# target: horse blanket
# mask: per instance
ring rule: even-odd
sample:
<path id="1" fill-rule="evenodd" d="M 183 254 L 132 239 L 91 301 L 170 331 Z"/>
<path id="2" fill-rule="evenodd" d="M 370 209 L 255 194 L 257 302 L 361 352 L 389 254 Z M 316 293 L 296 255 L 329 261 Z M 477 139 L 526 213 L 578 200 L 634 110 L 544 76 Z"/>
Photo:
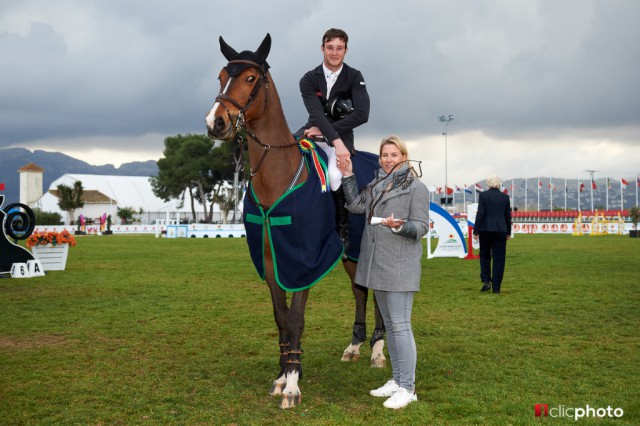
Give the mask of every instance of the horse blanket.
<path id="1" fill-rule="evenodd" d="M 343 249 L 336 229 L 334 204 L 332 195 L 328 192 L 321 192 L 322 183 L 327 180 L 317 174 L 313 165 L 314 161 L 310 152 L 304 153 L 305 166 L 309 171 L 307 180 L 284 194 L 267 210 L 251 202 L 249 191 L 253 200 L 260 202 L 250 184 L 244 199 L 243 219 L 245 226 L 248 246 L 253 263 L 260 277 L 265 280 L 264 257 L 264 244 L 265 232 L 271 249 L 275 278 L 278 285 L 285 291 L 295 292 L 309 288 L 322 279 L 341 259 Z M 379 166 L 377 155 L 359 151 L 352 159 L 359 189 L 363 188 L 372 181 Z M 358 260 L 362 235 L 366 218 L 364 214 L 358 215 L 349 214 L 349 236 L 351 244 L 346 256 L 353 261 Z M 326 175 L 326 154 L 321 150 L 315 150 L 323 169 Z"/>
<path id="2" fill-rule="evenodd" d="M 304 154 L 305 167 L 309 170 L 308 177 L 305 182 L 295 186 L 284 194 L 267 210 L 251 202 L 249 195 L 250 190 L 254 201 L 260 202 L 250 183 L 245 195 L 243 217 L 250 254 L 260 278 L 265 279 L 264 258 L 264 244 L 265 232 L 271 250 L 276 282 L 283 290 L 294 292 L 310 288 L 326 275 L 338 262 L 341 258 L 343 250 L 335 225 L 335 209 L 331 193 L 321 191 L 321 179 L 310 164 L 313 160 L 309 154 Z M 320 160 L 326 173 L 326 158 L 321 150 L 316 150 L 317 154 L 321 155 Z"/>
<path id="3" fill-rule="evenodd" d="M 359 191 L 360 191 L 374 180 L 376 171 L 380 167 L 378 155 L 362 151 L 358 151 L 351 158 L 354 172 Z M 350 245 L 347 251 L 347 257 L 351 260 L 357 262 L 359 258 L 362 237 L 366 220 L 365 214 L 355 214 L 349 213 L 349 220 L 348 229 Z"/>

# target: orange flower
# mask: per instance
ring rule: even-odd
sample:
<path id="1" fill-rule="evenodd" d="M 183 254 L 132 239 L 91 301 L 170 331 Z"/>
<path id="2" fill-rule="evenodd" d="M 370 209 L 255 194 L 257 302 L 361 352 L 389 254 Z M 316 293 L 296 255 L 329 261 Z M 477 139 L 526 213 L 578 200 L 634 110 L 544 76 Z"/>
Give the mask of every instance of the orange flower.
<path id="1" fill-rule="evenodd" d="M 76 246 L 76 241 L 74 237 L 66 230 L 60 232 L 34 232 L 26 241 L 27 247 L 32 247 L 38 245 L 43 245 L 45 246 L 50 244 L 55 246 L 56 245 L 68 244 L 71 246 Z"/>

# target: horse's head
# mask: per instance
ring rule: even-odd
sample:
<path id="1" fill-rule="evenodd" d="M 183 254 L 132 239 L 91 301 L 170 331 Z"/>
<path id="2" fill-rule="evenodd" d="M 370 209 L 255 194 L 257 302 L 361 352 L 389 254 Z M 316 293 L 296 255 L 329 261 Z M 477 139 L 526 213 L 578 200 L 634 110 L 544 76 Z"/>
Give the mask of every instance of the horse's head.
<path id="1" fill-rule="evenodd" d="M 268 66 L 266 59 L 269 53 L 271 44 L 271 38 L 268 33 L 255 52 L 245 51 L 239 53 L 227 44 L 221 36 L 219 39 L 221 52 L 229 62 L 219 73 L 220 91 L 212 108 L 205 118 L 209 137 L 224 140 L 232 140 L 239 130 L 244 130 L 244 124 L 261 116 L 266 107 L 267 99 L 267 91 L 260 88 L 268 87 Z"/>

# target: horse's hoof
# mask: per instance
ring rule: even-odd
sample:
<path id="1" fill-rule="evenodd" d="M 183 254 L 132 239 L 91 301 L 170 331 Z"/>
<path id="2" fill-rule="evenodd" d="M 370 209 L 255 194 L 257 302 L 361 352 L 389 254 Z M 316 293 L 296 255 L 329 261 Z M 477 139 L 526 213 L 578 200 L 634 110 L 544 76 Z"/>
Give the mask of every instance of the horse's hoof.
<path id="1" fill-rule="evenodd" d="M 358 353 L 350 352 L 345 351 L 342 356 L 341 361 L 345 362 L 354 361 L 358 361 L 359 359 L 359 355 Z"/>
<path id="2" fill-rule="evenodd" d="M 278 395 L 282 395 L 284 389 L 286 385 L 286 382 L 278 382 L 274 380 L 272 384 L 272 386 L 269 392 L 270 395 L 274 396 Z"/>
<path id="3" fill-rule="evenodd" d="M 286 409 L 295 407 L 300 404 L 301 400 L 301 394 L 286 394 L 284 395 L 283 395 L 280 407 L 282 409 Z"/>
<path id="4" fill-rule="evenodd" d="M 351 361 L 358 361 L 360 356 L 359 350 L 360 344 L 357 345 L 351 344 L 347 347 L 343 353 L 341 360 L 346 362 Z"/>
<path id="5" fill-rule="evenodd" d="M 386 358 L 382 357 L 371 358 L 371 367 L 374 368 L 386 368 Z"/>

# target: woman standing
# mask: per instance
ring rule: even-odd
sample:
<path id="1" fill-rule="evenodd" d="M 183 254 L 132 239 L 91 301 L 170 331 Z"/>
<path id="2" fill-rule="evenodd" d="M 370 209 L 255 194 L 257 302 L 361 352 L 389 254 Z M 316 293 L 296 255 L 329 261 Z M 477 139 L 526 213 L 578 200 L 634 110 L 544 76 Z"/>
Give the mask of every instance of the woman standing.
<path id="1" fill-rule="evenodd" d="M 382 140 L 379 153 L 381 166 L 374 180 L 359 194 L 350 161 L 342 166 L 343 177 L 342 181 L 348 210 L 353 213 L 368 215 L 362 240 L 360 257 L 355 278 L 355 283 L 373 290 L 384 320 L 388 349 L 394 377 L 379 388 L 369 391 L 372 396 L 389 398 L 383 403 L 386 408 L 400 409 L 417 400 L 415 389 L 415 375 L 417 356 L 416 347 L 411 325 L 411 314 L 414 294 L 420 289 L 421 263 L 423 248 L 421 239 L 428 232 L 429 216 L 429 202 L 428 191 L 409 164 L 408 151 L 403 141 L 394 135 Z"/>

